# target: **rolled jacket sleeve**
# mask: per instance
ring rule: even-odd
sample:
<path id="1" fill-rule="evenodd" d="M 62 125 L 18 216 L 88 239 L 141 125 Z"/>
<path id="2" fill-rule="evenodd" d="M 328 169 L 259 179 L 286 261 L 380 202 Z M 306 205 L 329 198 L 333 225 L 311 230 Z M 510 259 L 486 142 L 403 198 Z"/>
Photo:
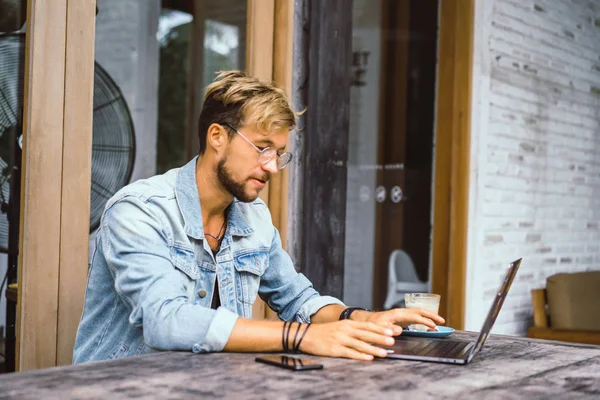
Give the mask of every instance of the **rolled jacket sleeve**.
<path id="1" fill-rule="evenodd" d="M 178 350 L 200 352 L 222 351 L 229 338 L 238 315 L 222 307 L 215 310 L 194 303 L 188 297 L 186 288 L 192 284 L 189 277 L 177 270 L 171 260 L 169 232 L 165 229 L 168 225 L 162 221 L 158 212 L 152 212 L 146 204 L 134 196 L 128 196 L 119 200 L 106 210 L 101 231 L 102 249 L 114 282 L 115 288 L 121 299 L 130 306 L 129 324 L 143 329 L 144 340 L 150 347 L 160 350 Z"/>
<path id="2" fill-rule="evenodd" d="M 332 304 L 338 304 L 344 306 L 343 302 L 333 297 L 320 295 L 313 287 L 312 283 L 302 274 L 297 272 L 289 255 L 282 247 L 279 233 L 276 228 L 273 228 L 274 233 L 269 256 L 269 266 L 262 277 L 259 292 L 260 297 L 277 313 L 280 319 L 288 321 L 310 322 L 310 317 L 323 307 Z"/>

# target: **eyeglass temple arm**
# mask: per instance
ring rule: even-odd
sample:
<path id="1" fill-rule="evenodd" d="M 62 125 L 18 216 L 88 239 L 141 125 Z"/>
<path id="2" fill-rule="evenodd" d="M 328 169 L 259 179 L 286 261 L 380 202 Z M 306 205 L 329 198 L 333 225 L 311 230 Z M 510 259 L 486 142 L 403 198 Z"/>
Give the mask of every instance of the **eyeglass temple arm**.
<path id="1" fill-rule="evenodd" d="M 262 153 L 262 151 L 240 132 L 235 128 L 229 124 L 225 124 L 232 129 L 237 133 L 253 147 L 260 153 Z"/>

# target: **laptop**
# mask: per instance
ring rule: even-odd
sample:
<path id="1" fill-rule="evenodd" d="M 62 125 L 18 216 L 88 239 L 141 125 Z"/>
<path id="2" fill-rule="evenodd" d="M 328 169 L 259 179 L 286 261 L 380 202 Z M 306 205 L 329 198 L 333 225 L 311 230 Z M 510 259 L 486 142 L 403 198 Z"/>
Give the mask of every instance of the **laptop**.
<path id="1" fill-rule="evenodd" d="M 489 334 L 498 315 L 519 267 L 521 263 L 522 259 L 518 259 L 510 263 L 508 270 L 499 290 L 495 297 L 482 328 L 475 342 L 460 340 L 454 340 L 450 338 L 431 338 L 399 336 L 393 346 L 384 346 L 384 348 L 394 351 L 387 355 L 387 358 L 457 364 L 467 365 L 477 354 L 483 346 Z"/>

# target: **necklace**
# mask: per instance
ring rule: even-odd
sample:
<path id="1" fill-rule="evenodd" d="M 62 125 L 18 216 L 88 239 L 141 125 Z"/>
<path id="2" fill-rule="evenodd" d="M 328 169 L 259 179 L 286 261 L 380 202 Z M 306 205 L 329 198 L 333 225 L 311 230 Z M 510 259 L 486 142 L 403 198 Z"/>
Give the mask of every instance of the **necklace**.
<path id="1" fill-rule="evenodd" d="M 224 221 L 221 227 L 216 236 L 209 233 L 205 232 L 205 236 L 208 236 L 218 241 L 220 241 L 223 237 L 222 233 L 224 228 L 226 225 L 227 220 L 228 219 L 224 218 Z"/>

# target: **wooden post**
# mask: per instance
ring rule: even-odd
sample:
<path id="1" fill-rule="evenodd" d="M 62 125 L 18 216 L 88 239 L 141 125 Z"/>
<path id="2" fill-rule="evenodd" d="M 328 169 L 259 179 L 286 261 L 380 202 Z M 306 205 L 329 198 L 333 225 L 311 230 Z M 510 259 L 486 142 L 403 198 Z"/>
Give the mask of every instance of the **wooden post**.
<path id="1" fill-rule="evenodd" d="M 299 199 L 295 204 L 302 203 L 302 213 L 290 219 L 302 225 L 302 235 L 293 239 L 301 241 L 299 267 L 321 293 L 341 298 L 343 294 L 345 227 L 350 93 L 351 73 L 352 9 L 345 1 L 320 1 L 298 0 L 295 4 L 295 12 L 303 14 L 308 22 L 294 27 L 296 40 L 300 40 L 303 48 L 294 51 L 294 58 L 308 57 L 310 63 L 307 67 L 303 82 L 294 82 L 294 90 L 307 91 L 307 111 L 301 118 L 302 151 L 297 165 L 303 168 L 302 191 L 298 193 Z"/>
<path id="2" fill-rule="evenodd" d="M 91 186 L 92 120 L 94 81 L 95 0 L 68 0 L 66 42 L 65 87 L 62 182 L 60 255 L 59 262 L 57 355 L 56 364 L 61 365 L 71 364 L 76 334 L 83 308 L 88 270 L 90 204 Z"/>
<path id="3" fill-rule="evenodd" d="M 81 313 L 87 274 L 91 161 L 93 64 L 95 0 L 58 0 L 50 2 L 43 0 L 28 0 L 23 128 L 24 137 L 22 163 L 20 242 L 18 270 L 17 369 L 21 371 L 52 366 L 70 362 L 73 341 Z"/>
<path id="4" fill-rule="evenodd" d="M 447 325 L 460 329 L 464 329 L 467 249 L 467 237 L 470 137 L 471 79 L 473 48 L 474 0 L 441 0 L 438 65 L 438 90 L 436 110 L 436 134 L 434 206 L 432 248 L 432 291 L 441 295 L 440 313 L 446 320 Z"/>
<path id="5" fill-rule="evenodd" d="M 273 80 L 273 74 L 274 27 L 275 15 L 275 0 L 248 0 L 247 7 L 247 30 L 246 53 L 246 60 L 247 70 L 249 75 L 263 80 Z M 261 299 L 257 298 L 253 306 L 253 319 L 264 319 L 267 314 L 267 306 Z M 270 187 L 269 183 L 260 194 L 260 198 L 264 200 L 267 205 L 269 205 Z"/>

